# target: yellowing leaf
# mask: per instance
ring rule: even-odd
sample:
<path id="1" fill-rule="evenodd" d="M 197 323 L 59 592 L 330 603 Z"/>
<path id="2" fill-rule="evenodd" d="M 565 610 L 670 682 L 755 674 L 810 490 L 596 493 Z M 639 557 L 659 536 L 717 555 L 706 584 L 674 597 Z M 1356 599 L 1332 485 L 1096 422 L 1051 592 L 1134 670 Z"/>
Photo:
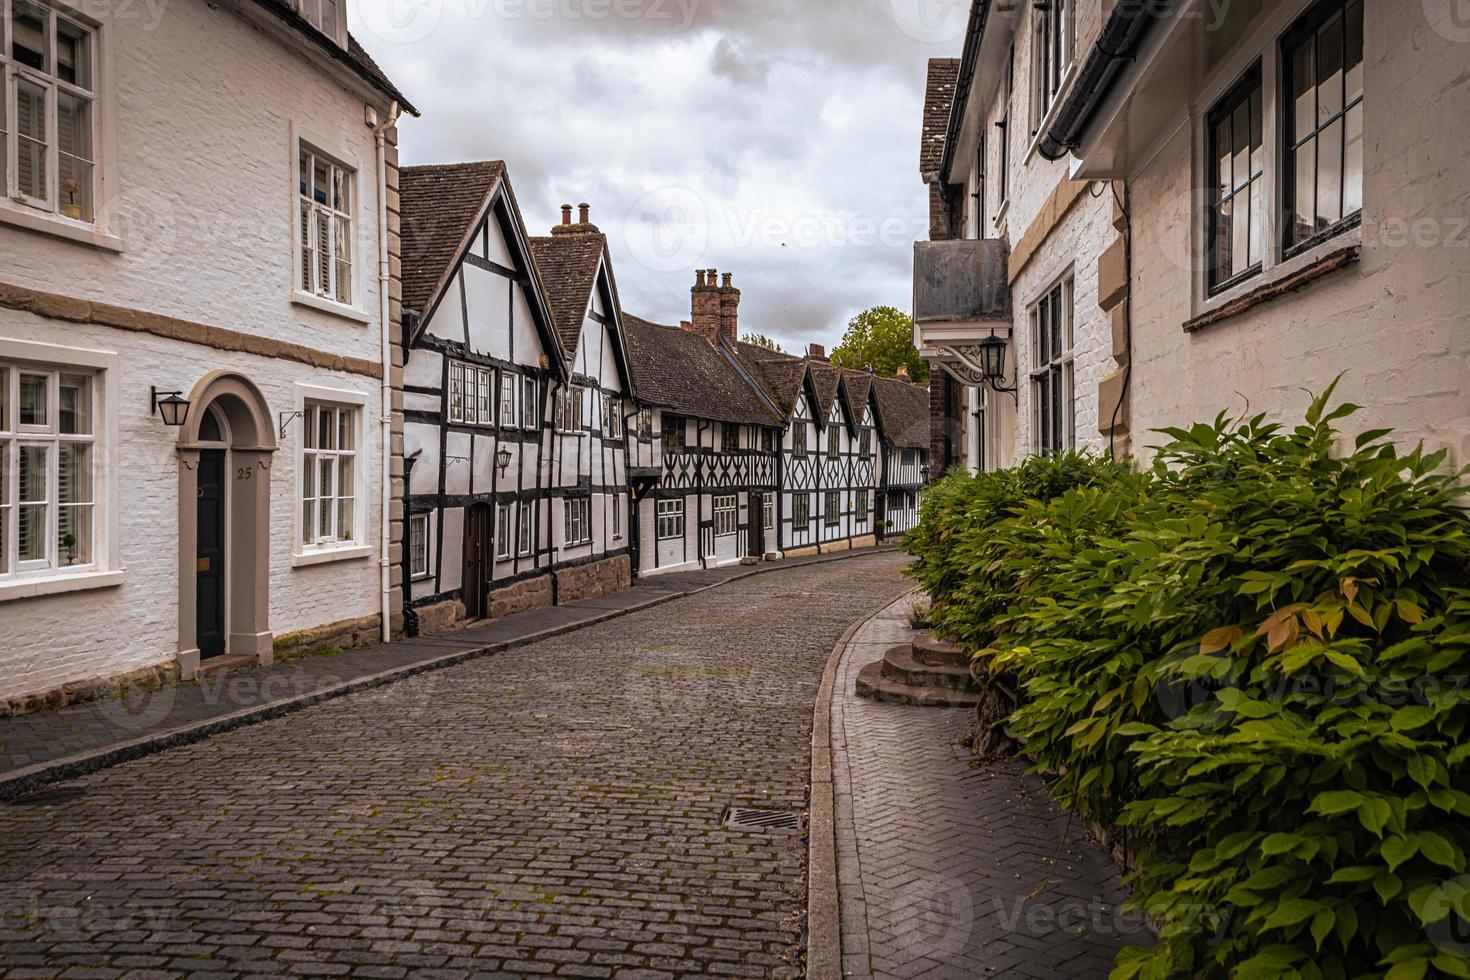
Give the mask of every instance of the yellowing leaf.
<path id="1" fill-rule="evenodd" d="M 1209 630 L 1200 641 L 1200 654 L 1214 653 L 1227 649 L 1244 635 L 1243 630 L 1238 626 L 1227 626 Z"/>

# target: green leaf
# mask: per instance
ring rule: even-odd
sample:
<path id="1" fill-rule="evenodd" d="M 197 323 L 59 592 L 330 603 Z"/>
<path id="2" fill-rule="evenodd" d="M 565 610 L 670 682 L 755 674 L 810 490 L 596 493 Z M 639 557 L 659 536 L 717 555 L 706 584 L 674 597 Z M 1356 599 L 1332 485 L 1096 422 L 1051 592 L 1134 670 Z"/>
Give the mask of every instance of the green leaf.
<path id="1" fill-rule="evenodd" d="M 1336 921 L 1336 916 L 1330 908 L 1324 908 L 1313 917 L 1310 929 L 1317 951 L 1320 952 L 1324 941 L 1331 933 Z"/>
<path id="2" fill-rule="evenodd" d="M 1350 790 L 1330 790 L 1318 793 L 1308 808 L 1308 812 L 1318 813 L 1328 817 L 1356 810 L 1365 805 L 1368 799 L 1360 793 Z"/>
<path id="3" fill-rule="evenodd" d="M 1396 871 L 1399 866 L 1413 857 L 1418 851 L 1418 845 L 1415 841 L 1405 837 L 1396 835 L 1383 841 L 1380 851 L 1390 871 Z"/>
<path id="4" fill-rule="evenodd" d="M 1267 918 L 1261 928 L 1268 929 L 1289 927 L 1305 921 L 1323 911 L 1327 911 L 1327 907 L 1322 902 L 1301 898 L 1283 900 Z"/>
<path id="5" fill-rule="evenodd" d="M 1427 974 L 1430 963 L 1429 959 L 1421 956 L 1417 956 L 1397 963 L 1384 974 L 1384 980 L 1421 980 Z"/>
<path id="6" fill-rule="evenodd" d="M 1458 872 L 1463 869 L 1463 860 L 1458 849 L 1436 831 L 1422 831 L 1412 835 L 1419 851 L 1426 858 L 1434 863 Z"/>
<path id="7" fill-rule="evenodd" d="M 1377 875 L 1379 868 L 1372 866 L 1361 865 L 1338 868 L 1328 879 L 1328 884 L 1356 883 L 1370 880 Z"/>

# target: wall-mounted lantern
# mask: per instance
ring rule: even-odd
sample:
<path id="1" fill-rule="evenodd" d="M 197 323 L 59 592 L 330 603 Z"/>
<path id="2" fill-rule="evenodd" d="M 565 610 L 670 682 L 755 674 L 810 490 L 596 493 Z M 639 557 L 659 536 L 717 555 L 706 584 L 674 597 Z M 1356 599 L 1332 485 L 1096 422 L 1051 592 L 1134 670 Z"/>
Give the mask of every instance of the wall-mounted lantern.
<path id="1" fill-rule="evenodd" d="M 1017 394 L 1018 388 L 1014 386 L 1007 386 L 1005 371 L 1007 341 L 995 335 L 993 328 L 991 334 L 979 346 L 982 382 L 998 393 L 1006 393 Z"/>
<path id="2" fill-rule="evenodd" d="M 151 413 L 160 415 L 164 424 L 169 427 L 182 427 L 187 420 L 190 401 L 183 398 L 181 391 L 161 391 L 154 385 L 150 390 L 151 406 Z"/>
<path id="3" fill-rule="evenodd" d="M 502 446 L 496 453 L 496 464 L 502 476 L 511 464 L 512 459 L 512 455 L 509 449 Z"/>

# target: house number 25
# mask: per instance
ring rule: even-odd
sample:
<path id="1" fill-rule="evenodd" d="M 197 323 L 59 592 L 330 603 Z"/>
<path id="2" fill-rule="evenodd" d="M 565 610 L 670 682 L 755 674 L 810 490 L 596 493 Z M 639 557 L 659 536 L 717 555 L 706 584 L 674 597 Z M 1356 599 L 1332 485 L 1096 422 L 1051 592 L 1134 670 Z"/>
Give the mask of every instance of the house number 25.
<path id="1" fill-rule="evenodd" d="M 236 480 L 249 480 L 253 478 L 254 471 L 252 467 L 238 467 L 236 471 Z"/>

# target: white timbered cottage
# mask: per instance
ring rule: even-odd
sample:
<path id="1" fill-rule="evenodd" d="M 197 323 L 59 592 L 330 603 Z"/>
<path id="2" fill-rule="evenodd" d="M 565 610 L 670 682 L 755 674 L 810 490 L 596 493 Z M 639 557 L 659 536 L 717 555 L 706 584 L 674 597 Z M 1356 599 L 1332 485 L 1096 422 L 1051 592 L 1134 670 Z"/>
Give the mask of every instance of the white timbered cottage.
<path id="1" fill-rule="evenodd" d="M 400 175 L 403 237 L 403 295 L 407 318 L 404 399 L 408 537 L 406 603 L 410 628 L 432 630 L 551 602 L 559 533 L 549 498 L 556 479 L 548 395 L 563 383 L 566 368 L 554 321 L 503 163 L 491 162 L 403 168 Z"/>
<path id="2" fill-rule="evenodd" d="M 876 524 L 879 538 L 903 533 L 917 525 L 919 503 L 929 472 L 930 417 L 928 388 L 906 380 L 874 377 L 871 383 L 870 407 L 876 418 L 882 460 L 876 502 Z"/>
<path id="3" fill-rule="evenodd" d="M 776 507 L 779 421 L 751 382 L 709 340 L 689 329 L 661 326 L 628 315 L 625 319 L 638 407 L 630 437 L 629 450 L 638 526 L 637 566 L 641 575 L 759 560 L 778 550 Z"/>
<path id="4" fill-rule="evenodd" d="M 552 464 L 548 505 L 552 516 L 557 573 L 553 581 L 554 601 L 571 601 L 625 588 L 631 583 L 627 424 L 631 411 L 629 372 L 622 320 L 606 237 L 589 220 L 589 205 L 582 204 L 578 222 L 573 224 L 571 205 L 564 206 L 562 224 L 552 229 L 551 237 L 532 238 L 530 242 L 550 303 L 571 377 L 552 394 Z"/>

